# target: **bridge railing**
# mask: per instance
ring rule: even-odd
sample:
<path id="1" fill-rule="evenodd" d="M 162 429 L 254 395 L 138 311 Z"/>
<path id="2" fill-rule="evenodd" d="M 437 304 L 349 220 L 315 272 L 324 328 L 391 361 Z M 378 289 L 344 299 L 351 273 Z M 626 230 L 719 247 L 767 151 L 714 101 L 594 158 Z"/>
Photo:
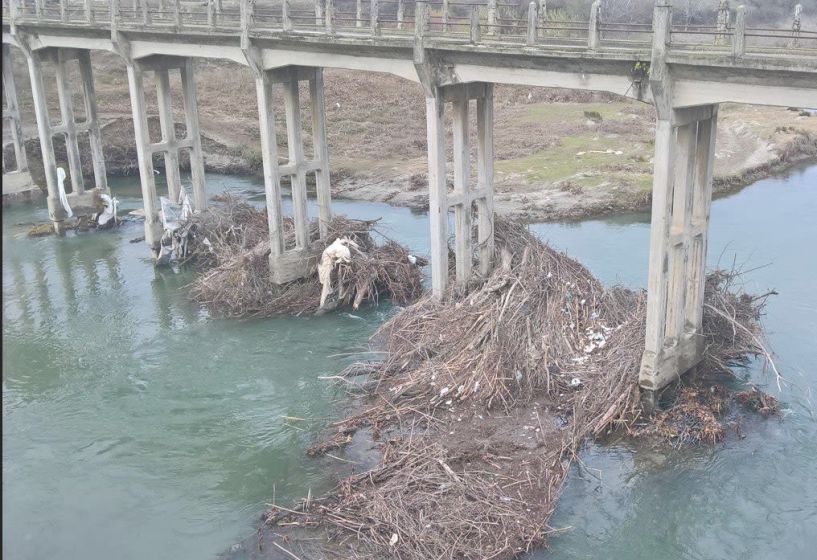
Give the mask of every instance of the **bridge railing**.
<path id="1" fill-rule="evenodd" d="M 417 13 L 424 14 L 420 34 L 427 38 L 455 43 L 541 48 L 627 50 L 645 51 L 652 43 L 652 23 L 608 21 L 603 13 L 601 0 L 593 1 L 588 19 L 568 19 L 560 12 L 547 12 L 544 4 L 534 0 L 526 6 L 493 0 L 437 0 L 422 2 L 403 0 L 365 0 L 335 4 L 335 0 L 276 0 L 264 2 L 217 0 L 182 1 L 178 0 L 2 0 L 4 20 L 12 17 L 18 24 L 41 23 L 110 27 L 112 23 L 122 29 L 144 30 L 149 28 L 236 34 L 246 25 L 255 34 L 295 34 L 360 38 L 409 38 L 417 34 Z M 817 51 L 817 31 L 801 28 L 799 7 L 791 28 L 746 27 L 746 12 L 741 7 L 733 14 L 721 7 L 714 25 L 674 25 L 671 30 L 671 49 L 739 56 L 750 54 L 805 54 Z"/>

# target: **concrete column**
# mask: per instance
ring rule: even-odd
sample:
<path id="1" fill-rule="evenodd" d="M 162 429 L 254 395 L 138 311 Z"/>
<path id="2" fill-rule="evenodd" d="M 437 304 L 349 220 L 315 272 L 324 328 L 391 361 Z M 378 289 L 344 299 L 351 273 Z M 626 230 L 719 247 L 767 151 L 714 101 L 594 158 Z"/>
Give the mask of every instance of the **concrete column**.
<path id="1" fill-rule="evenodd" d="M 67 75 L 67 60 L 64 50 L 58 49 L 54 58 L 58 96 L 61 115 L 61 122 L 60 129 L 65 135 L 65 141 L 72 192 L 79 194 L 84 192 L 84 181 L 79 150 L 75 119 L 73 109 L 72 92 Z"/>
<path id="2" fill-rule="evenodd" d="M 282 7 L 282 24 L 284 31 L 288 31 L 292 30 L 292 23 L 290 15 L 291 7 L 290 0 L 283 0 Z"/>
<path id="3" fill-rule="evenodd" d="M 537 7 L 535 2 L 531 1 L 529 5 L 528 12 L 527 41 L 527 45 L 531 46 L 536 43 L 537 35 Z"/>
<path id="4" fill-rule="evenodd" d="M 790 42 L 790 46 L 794 48 L 799 47 L 799 39 L 801 31 L 801 23 L 802 5 L 798 3 L 795 7 L 793 20 L 792 27 L 792 38 Z"/>
<path id="5" fill-rule="evenodd" d="M 745 6 L 741 5 L 737 8 L 733 41 L 732 43 L 734 57 L 740 57 L 744 56 L 746 48 L 745 42 L 746 24 L 746 10 Z"/>
<path id="6" fill-rule="evenodd" d="M 443 32 L 446 33 L 449 31 L 449 0 L 442 0 L 442 14 Z"/>
<path id="7" fill-rule="evenodd" d="M 152 158 L 152 151 L 150 142 L 144 86 L 143 69 L 138 61 L 133 61 L 127 64 L 128 81 L 136 143 L 137 155 L 145 216 L 145 241 L 154 252 L 158 251 L 162 235 L 162 228 L 159 213 L 159 205 L 155 182 Z"/>
<path id="8" fill-rule="evenodd" d="M 594 50 L 598 48 L 600 36 L 599 23 L 600 25 L 600 12 L 601 4 L 600 0 L 595 0 L 591 6 L 588 37 L 588 47 L 590 50 Z"/>
<path id="9" fill-rule="evenodd" d="M 334 23 L 335 13 L 334 0 L 327 0 L 325 18 L 325 25 L 326 33 L 330 35 L 335 35 L 335 21 Z"/>
<path id="10" fill-rule="evenodd" d="M 442 88 L 435 88 L 433 95 L 426 98 L 429 200 L 429 214 L 431 239 L 432 293 L 436 299 L 441 299 L 446 293 L 448 282 L 448 217 L 444 115 L 444 102 Z"/>
<path id="11" fill-rule="evenodd" d="M 15 155 L 16 164 L 15 171 L 28 172 L 28 165 L 18 101 L 13 71 L 10 46 L 4 43 L 2 49 L 3 90 L 6 106 L 6 108 L 3 112 L 4 127 L 6 119 L 10 121 L 10 126 L 9 128 Z"/>
<path id="12" fill-rule="evenodd" d="M 371 33 L 376 36 L 380 35 L 379 6 L 379 0 L 370 0 L 370 17 Z"/>
<path id="13" fill-rule="evenodd" d="M 363 27 L 363 15 L 362 0 L 356 0 L 356 18 L 355 27 Z"/>
<path id="14" fill-rule="evenodd" d="M 307 196 L 305 175 L 302 165 L 304 158 L 301 116 L 299 98 L 299 86 L 297 78 L 294 74 L 288 83 L 284 84 L 284 98 L 287 129 L 287 140 L 290 165 L 294 165 L 294 172 L 290 175 L 293 206 L 293 216 L 295 224 L 295 249 L 306 249 L 309 243 L 309 231 L 307 204 Z"/>
<path id="15" fill-rule="evenodd" d="M 323 73 L 323 69 L 317 68 L 313 79 L 309 80 L 314 154 L 314 159 L 318 167 L 315 172 L 316 189 L 319 213 L 320 236 L 325 239 L 328 235 L 328 224 L 332 217 L 329 154 L 326 132 L 326 122 Z"/>
<path id="16" fill-rule="evenodd" d="M 479 6 L 474 5 L 471 9 L 470 39 L 471 43 L 475 44 L 479 43 L 481 38 L 480 19 Z"/>
<path id="17" fill-rule="evenodd" d="M 79 52 L 78 58 L 83 87 L 83 94 L 85 103 L 86 123 L 89 138 L 94 174 L 95 187 L 109 193 L 103 147 L 103 141 L 99 122 L 90 55 L 88 50 Z"/>
<path id="18" fill-rule="evenodd" d="M 722 45 L 727 42 L 728 34 L 728 26 L 730 17 L 728 4 L 727 0 L 720 0 L 719 7 L 717 13 L 716 28 L 715 45 Z"/>
<path id="19" fill-rule="evenodd" d="M 699 332 L 702 324 L 706 261 L 712 192 L 712 182 L 714 162 L 714 153 L 717 130 L 717 121 L 718 105 L 712 106 L 712 117 L 698 122 L 695 160 L 694 167 L 694 187 L 691 217 L 691 250 L 689 260 L 688 293 L 686 300 L 686 313 L 687 319 L 692 328 Z"/>
<path id="20" fill-rule="evenodd" d="M 261 143 L 266 201 L 270 236 L 270 267 L 276 265 L 284 250 L 283 222 L 282 213 L 282 198 L 280 181 L 277 144 L 276 140 L 272 82 L 268 73 L 262 70 L 260 75 L 256 76 L 256 90 L 258 102 L 260 139 Z"/>
<path id="21" fill-rule="evenodd" d="M 195 211 L 200 212 L 206 208 L 207 199 L 202 146 L 197 103 L 197 94 L 193 59 L 188 57 L 184 61 L 181 68 L 181 80 L 186 129 L 186 141 L 189 146 L 189 157 L 193 195 L 193 203 Z"/>
<path id="22" fill-rule="evenodd" d="M 469 102 L 465 88 L 459 88 L 453 101 L 453 151 L 454 185 L 453 195 L 458 198 L 459 203 L 454 205 L 456 235 L 455 240 L 455 256 L 456 278 L 458 286 L 462 287 L 466 286 L 471 277 L 472 261 L 471 233 L 472 221 L 472 206 L 469 194 L 470 166 L 469 129 Z"/>
<path id="23" fill-rule="evenodd" d="M 314 4 L 315 12 L 315 24 L 317 28 L 320 28 L 324 23 L 322 0 L 315 0 Z"/>
<path id="24" fill-rule="evenodd" d="M 539 2 L 538 13 L 538 17 L 540 25 L 546 24 L 548 18 L 547 11 L 547 0 L 538 0 Z"/>
<path id="25" fill-rule="evenodd" d="M 66 215 L 59 198 L 56 165 L 53 147 L 53 143 L 50 119 L 44 87 L 42 73 L 42 60 L 40 54 L 34 50 L 26 53 L 32 92 L 32 99 L 34 106 L 38 129 L 44 173 L 48 192 L 47 203 L 50 218 L 54 225 L 55 231 L 59 236 L 64 234 L 64 220 Z"/>
<path id="26" fill-rule="evenodd" d="M 656 134 L 645 350 L 642 360 L 639 381 L 649 403 L 654 403 L 655 393 L 696 365 L 703 356 L 703 340 L 701 328 L 706 252 L 717 114 L 717 105 L 672 110 L 670 118 L 658 119 Z"/>
<path id="27" fill-rule="evenodd" d="M 397 25 L 397 29 L 402 30 L 404 27 L 405 8 L 404 4 L 404 0 L 398 0 L 397 12 L 396 13 Z"/>
<path id="28" fill-rule="evenodd" d="M 487 20 L 488 26 L 487 33 L 489 36 L 493 36 L 497 34 L 496 24 L 497 22 L 497 4 L 496 0 L 488 0 L 487 9 Z"/>
<path id="29" fill-rule="evenodd" d="M 477 99 L 477 124 L 478 188 L 482 196 L 476 199 L 477 205 L 478 229 L 479 265 L 481 276 L 486 277 L 492 268 L 494 259 L 494 205 L 493 201 L 494 187 L 493 183 L 494 173 L 494 152 L 493 129 L 494 122 L 493 107 L 493 83 L 484 83 L 485 90 L 483 97 Z"/>
<path id="30" fill-rule="evenodd" d="M 174 202 L 178 202 L 181 190 L 181 179 L 179 165 L 178 152 L 176 146 L 175 121 L 173 112 L 169 73 L 167 67 L 155 71 L 159 115 L 162 138 L 161 142 L 168 147 L 164 152 L 165 173 L 168 190 L 168 198 Z"/>

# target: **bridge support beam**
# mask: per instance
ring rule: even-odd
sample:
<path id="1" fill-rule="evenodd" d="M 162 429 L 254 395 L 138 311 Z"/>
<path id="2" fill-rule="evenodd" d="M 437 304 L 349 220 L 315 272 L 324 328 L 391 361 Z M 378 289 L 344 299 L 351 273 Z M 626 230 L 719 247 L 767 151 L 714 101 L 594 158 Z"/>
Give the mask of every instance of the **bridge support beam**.
<path id="1" fill-rule="evenodd" d="M 56 161 L 53 146 L 53 136 L 59 134 L 64 135 L 72 191 L 66 197 L 71 208 L 95 208 L 95 198 L 101 193 L 109 193 L 93 81 L 89 50 L 53 48 L 26 52 L 32 89 L 32 94 L 40 140 L 44 172 L 48 191 L 48 202 L 49 215 L 58 234 L 63 234 L 66 212 L 60 200 Z M 54 62 L 61 121 L 58 125 L 51 125 L 43 80 L 42 63 L 47 60 Z M 74 114 L 73 93 L 68 77 L 68 64 L 74 60 L 78 61 L 82 84 L 85 113 L 85 121 L 77 122 Z M 78 143 L 79 133 L 88 133 L 94 174 L 94 189 L 86 192 Z"/>
<path id="2" fill-rule="evenodd" d="M 4 130 L 8 124 L 15 159 L 13 167 L 6 168 L 5 156 L 2 164 L 3 179 L 3 203 L 14 200 L 29 200 L 35 195 L 39 193 L 39 189 L 32 181 L 29 170 L 15 81 L 13 71 L 10 48 L 9 44 L 3 44 L 2 58 L 3 88 L 4 107 L 2 116 Z"/>
<path id="3" fill-rule="evenodd" d="M 468 83 L 432 88 L 431 95 L 426 97 L 430 200 L 429 205 L 431 235 L 432 289 L 434 297 L 442 299 L 448 288 L 448 211 L 453 207 L 455 216 L 455 277 L 458 289 L 465 289 L 471 277 L 474 254 L 473 241 L 473 217 L 476 209 L 479 274 L 487 275 L 491 270 L 494 248 L 493 221 L 493 86 L 489 83 Z M 453 192 L 448 193 L 444 117 L 445 103 L 451 103 L 453 111 L 453 167 L 454 185 Z M 471 100 L 476 100 L 477 122 L 477 176 L 475 186 L 472 180 L 469 140 L 469 108 Z"/>
<path id="4" fill-rule="evenodd" d="M 15 156 L 15 165 L 13 171 L 24 173 L 28 173 L 28 163 L 25 149 L 21 119 L 15 81 L 13 71 L 10 48 L 9 44 L 3 44 L 2 51 L 2 62 L 4 105 L 2 117 L 5 125 L 5 121 L 9 121 L 9 129 Z M 6 173 L 4 158 L 3 163 L 3 172 Z"/>
<path id="5" fill-rule="evenodd" d="M 156 187 L 153 154 L 163 154 L 169 199 L 177 203 L 182 189 L 179 150 L 188 149 L 192 187 L 193 208 L 198 212 L 206 209 L 206 193 L 193 59 L 185 57 L 150 57 L 145 59 L 133 60 L 128 63 L 128 76 L 145 217 L 145 241 L 154 251 L 158 250 L 162 235 L 161 219 L 159 215 L 160 206 Z M 160 125 L 162 137 L 158 143 L 151 143 L 144 87 L 144 76 L 146 72 L 153 72 L 155 77 Z M 185 138 L 177 138 L 169 73 L 174 70 L 179 70 L 185 118 Z"/>
<path id="6" fill-rule="evenodd" d="M 319 256 L 311 238 L 307 201 L 307 176 L 314 172 L 319 215 L 319 238 L 326 239 L 331 213 L 330 174 L 326 128 L 323 71 L 319 68 L 291 66 L 277 69 L 260 71 L 256 78 L 265 187 L 270 235 L 270 269 L 273 282 L 281 284 L 309 275 L 315 268 Z M 288 160 L 284 165 L 279 164 L 274 122 L 273 87 L 276 83 L 283 86 L 287 134 Z M 314 155 L 308 160 L 304 152 L 299 93 L 299 84 L 305 80 L 309 85 Z M 281 182 L 282 178 L 289 178 L 292 194 L 294 242 L 288 244 L 283 225 L 283 212 Z"/>
<path id="7" fill-rule="evenodd" d="M 642 358 L 639 381 L 647 408 L 654 406 L 657 392 L 699 363 L 703 354 L 702 322 L 706 256 L 712 186 L 712 177 L 717 120 L 717 104 L 673 110 L 667 119 L 658 119 L 656 134 L 645 351 Z"/>

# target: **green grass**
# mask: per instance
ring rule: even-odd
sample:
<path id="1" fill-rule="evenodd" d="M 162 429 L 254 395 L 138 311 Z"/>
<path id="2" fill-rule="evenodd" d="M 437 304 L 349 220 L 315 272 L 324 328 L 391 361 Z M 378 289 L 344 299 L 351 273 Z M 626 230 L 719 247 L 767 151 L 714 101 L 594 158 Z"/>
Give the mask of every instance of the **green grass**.
<path id="1" fill-rule="evenodd" d="M 496 162 L 495 167 L 500 173 L 522 175 L 527 182 L 549 183 L 570 178 L 572 182 L 591 188 L 606 184 L 616 177 L 616 183 L 621 183 L 621 178 L 639 187 L 647 181 L 644 175 L 651 176 L 651 166 L 648 161 L 649 147 L 642 143 L 636 143 L 620 138 L 596 138 L 589 135 L 563 137 L 557 146 L 528 156 Z M 619 164 L 633 166 L 632 170 L 611 170 L 610 167 Z M 607 149 L 624 152 L 620 155 L 590 152 L 603 152 Z M 633 161 L 632 156 L 646 156 L 644 162 Z M 584 151 L 584 155 L 576 155 Z"/>

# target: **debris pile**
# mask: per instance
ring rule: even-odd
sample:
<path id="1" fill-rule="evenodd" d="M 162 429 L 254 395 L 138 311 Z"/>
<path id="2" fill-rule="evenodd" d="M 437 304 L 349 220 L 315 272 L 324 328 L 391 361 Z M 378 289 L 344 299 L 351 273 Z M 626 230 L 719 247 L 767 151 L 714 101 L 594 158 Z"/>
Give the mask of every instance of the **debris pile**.
<path id="1" fill-rule="evenodd" d="M 336 215 L 328 225 L 329 234 L 325 240 L 314 241 L 315 273 L 306 278 L 279 285 L 272 282 L 269 267 L 270 243 L 266 211 L 232 196 L 222 196 L 204 212 L 193 215 L 174 232 L 175 238 L 185 238 L 184 258 L 195 262 L 198 273 L 192 285 L 192 297 L 217 316 L 237 318 L 311 314 L 342 306 L 358 307 L 365 302 L 374 303 L 384 296 L 399 304 L 410 303 L 422 294 L 422 275 L 420 267 L 425 261 L 410 254 L 407 248 L 389 239 L 380 244 L 375 241 L 376 221 L 360 221 Z M 294 229 L 292 220 L 286 217 L 283 226 L 287 246 L 294 245 Z M 318 223 L 314 220 L 310 226 L 310 239 L 318 239 Z"/>
<path id="2" fill-rule="evenodd" d="M 345 478 L 329 496 L 310 499 L 291 509 L 273 505 L 266 518 L 280 532 L 284 526 L 317 528 L 345 557 L 418 559 L 425 558 L 510 558 L 541 544 L 552 530 L 548 524 L 569 467 L 583 442 L 619 427 L 637 434 L 636 421 L 641 413 L 637 382 L 645 331 L 646 293 L 618 287 L 605 288 L 585 267 L 536 238 L 524 226 L 496 220 L 497 266 L 481 286 L 464 295 L 452 291 L 441 303 L 426 297 L 392 317 L 372 338 L 385 357 L 381 362 L 357 364 L 343 373 L 347 376 L 365 375 L 365 382 L 352 384 L 364 392 L 361 408 L 354 414 L 333 424 L 338 434 L 312 453 L 342 445 L 357 428 L 370 425 L 383 457 L 374 469 Z M 733 290 L 737 273 L 717 272 L 707 277 L 705 319 L 706 369 L 724 375 L 753 356 L 770 357 L 763 346 L 760 316 L 766 296 L 752 297 Z M 714 424 L 706 424 L 698 440 L 714 440 L 720 437 Z"/>

